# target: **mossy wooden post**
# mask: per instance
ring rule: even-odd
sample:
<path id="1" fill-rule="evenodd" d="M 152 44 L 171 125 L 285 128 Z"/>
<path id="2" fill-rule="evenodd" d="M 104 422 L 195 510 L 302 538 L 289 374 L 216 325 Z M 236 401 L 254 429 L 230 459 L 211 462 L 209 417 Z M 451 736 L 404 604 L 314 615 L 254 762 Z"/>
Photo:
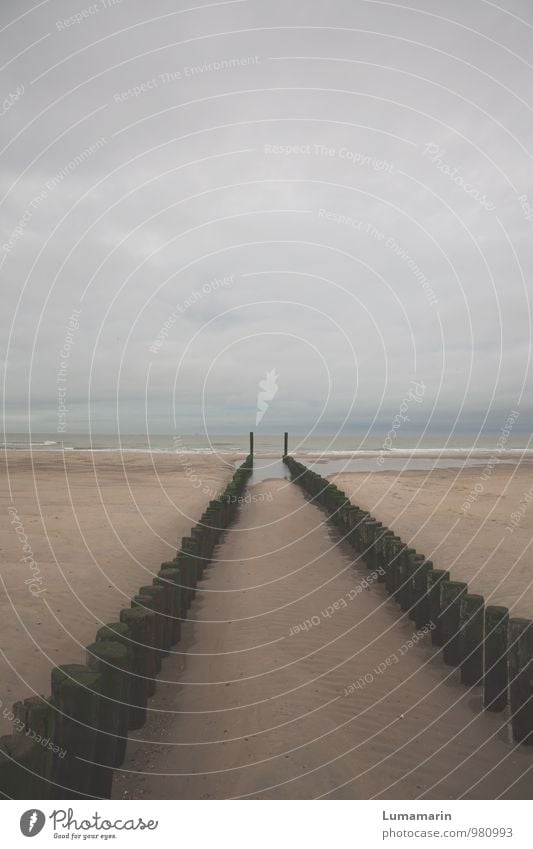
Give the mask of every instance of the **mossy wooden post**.
<path id="1" fill-rule="evenodd" d="M 443 643 L 443 658 L 445 663 L 452 666 L 457 666 L 461 663 L 460 640 L 460 616 L 461 600 L 468 590 L 468 585 L 463 582 L 443 580 L 440 585 L 441 601 L 441 623 Z"/>
<path id="2" fill-rule="evenodd" d="M 174 645 L 179 642 L 181 635 L 181 620 L 182 616 L 181 607 L 181 575 L 180 568 L 162 568 L 158 573 L 158 577 L 153 581 L 158 585 L 162 586 L 169 597 L 170 644 Z"/>
<path id="3" fill-rule="evenodd" d="M 136 607 L 131 609 L 123 609 L 120 613 L 120 621 L 127 625 L 130 636 L 130 644 L 132 651 L 132 675 L 130 689 L 130 708 L 128 718 L 129 730 L 135 730 L 141 728 L 146 722 L 147 697 L 155 692 L 155 677 L 156 673 L 153 646 L 154 612 Z"/>
<path id="4" fill-rule="evenodd" d="M 428 574 L 433 568 L 433 563 L 429 560 L 424 560 L 419 566 L 413 577 L 414 615 L 415 624 L 417 629 L 423 628 L 430 625 L 430 620 L 428 590 Z"/>
<path id="5" fill-rule="evenodd" d="M 508 629 L 509 613 L 507 608 L 500 606 L 486 606 L 485 615 L 484 672 L 483 685 L 484 690 L 483 699 L 485 710 L 500 711 L 504 709 L 508 700 Z"/>
<path id="6" fill-rule="evenodd" d="M 195 544 L 197 559 L 197 579 L 200 580 L 207 562 L 208 552 L 208 530 L 204 525 L 200 524 L 191 529 L 191 537 Z"/>
<path id="7" fill-rule="evenodd" d="M 433 569 L 428 572 L 428 600 L 430 623 L 435 626 L 431 632 L 432 645 L 442 646 L 443 642 L 441 614 L 441 602 L 440 583 L 443 581 L 448 581 L 450 576 L 448 571 L 436 569 Z"/>
<path id="8" fill-rule="evenodd" d="M 516 742 L 533 745 L 533 621 L 522 618 L 512 618 L 509 622 L 509 683 L 511 719 L 513 738 Z"/>
<path id="9" fill-rule="evenodd" d="M 132 599 L 132 607 L 154 612 L 154 617 L 150 637 L 152 649 L 152 654 L 155 668 L 153 680 L 148 685 L 148 695 L 151 696 L 155 693 L 156 685 L 156 677 L 161 669 L 162 661 L 164 653 L 161 648 L 162 630 L 162 620 L 160 614 L 160 602 L 158 598 L 150 593 L 143 593 L 141 592 Z"/>
<path id="10" fill-rule="evenodd" d="M 475 686 L 481 683 L 483 678 L 483 650 L 484 628 L 484 598 L 480 595 L 466 593 L 461 599 L 460 614 L 460 643 L 461 665 L 461 682 L 467 686 Z"/>
<path id="11" fill-rule="evenodd" d="M 43 799 L 53 798 L 53 788 L 48 783 L 53 770 L 52 760 L 59 756 L 58 747 L 54 742 L 53 729 L 53 711 L 48 699 L 35 696 L 13 704 L 13 712 L 17 721 L 16 730 L 23 734 L 36 743 L 32 766 L 34 774 L 32 778 L 35 797 Z M 50 744 L 46 746 L 43 741 Z"/>
<path id="12" fill-rule="evenodd" d="M 196 597 L 196 585 L 199 575 L 199 562 L 197 556 L 197 546 L 192 537 L 183 537 L 181 543 L 181 550 L 188 564 L 188 568 L 190 595 L 191 600 Z"/>
<path id="13" fill-rule="evenodd" d="M 253 432 L 249 432 L 249 455 L 253 457 L 254 451 L 254 436 Z"/>
<path id="14" fill-rule="evenodd" d="M 72 664 L 53 668 L 51 676 L 52 702 L 54 709 L 53 732 L 55 743 L 67 753 L 62 760 L 57 759 L 53 761 L 53 769 L 52 780 L 58 785 L 55 789 L 56 798 L 110 798 L 113 774 L 111 770 L 99 765 L 97 744 L 100 713 L 101 676 L 83 665 Z"/>
<path id="15" fill-rule="evenodd" d="M 13 734 L 0 737 L 0 788 L 1 798 L 20 800 L 29 799 L 33 800 L 55 798 L 50 785 L 44 784 L 40 776 L 35 774 L 35 762 L 38 757 L 38 745 L 22 734 Z M 60 791 L 56 798 L 62 798 Z"/>
<path id="16" fill-rule="evenodd" d="M 179 573 L 180 607 L 180 615 L 182 620 L 185 621 L 188 607 L 188 597 L 187 568 L 183 554 L 181 557 L 179 552 L 176 559 L 172 561 L 166 561 L 161 564 L 161 571 L 174 570 Z"/>
<path id="17" fill-rule="evenodd" d="M 170 647 L 172 644 L 172 625 L 171 602 L 171 594 L 167 591 L 166 587 L 154 580 L 153 584 L 141 587 L 139 591 L 140 595 L 150 595 L 156 602 L 156 612 L 158 624 L 157 632 L 159 641 L 158 646 L 161 652 L 161 657 L 168 655 Z"/>
<path id="18" fill-rule="evenodd" d="M 396 584 L 397 556 L 403 544 L 398 536 L 393 534 L 390 538 L 387 538 L 385 546 L 386 573 L 385 578 L 385 587 L 392 596 L 396 588 Z"/>
<path id="19" fill-rule="evenodd" d="M 378 583 L 384 583 L 386 579 L 386 565 L 387 567 L 385 552 L 386 552 L 387 542 L 393 536 L 393 532 L 386 527 L 382 527 L 377 541 L 376 560 L 376 568 L 378 575 Z"/>
<path id="20" fill-rule="evenodd" d="M 283 457 L 286 457 L 288 454 L 288 432 L 284 432 L 284 446 Z"/>
<path id="21" fill-rule="evenodd" d="M 120 766 L 124 762 L 128 735 L 128 714 L 130 698 L 131 666 L 131 654 L 127 647 L 120 642 L 99 640 L 87 647 L 87 666 L 101 675 L 101 708 L 99 720 L 99 728 L 100 732 L 97 743 L 97 759 L 102 763 L 112 767 Z"/>

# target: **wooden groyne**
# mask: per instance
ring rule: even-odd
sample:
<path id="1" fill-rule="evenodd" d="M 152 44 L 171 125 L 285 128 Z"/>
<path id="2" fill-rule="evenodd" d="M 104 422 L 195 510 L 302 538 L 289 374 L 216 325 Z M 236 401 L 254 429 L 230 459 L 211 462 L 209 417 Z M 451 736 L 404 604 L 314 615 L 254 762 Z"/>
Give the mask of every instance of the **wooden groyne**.
<path id="1" fill-rule="evenodd" d="M 441 648 L 444 663 L 459 669 L 461 682 L 468 687 L 482 685 L 484 709 L 490 711 L 509 709 L 513 740 L 517 743 L 533 745 L 533 622 L 528 619 L 510 617 L 507 607 L 486 604 L 482 596 L 470 593 L 467 583 L 451 580 L 449 572 L 434 568 L 433 563 L 403 542 L 397 534 L 377 520 L 367 511 L 353 504 L 337 486 L 286 454 L 283 459 L 290 471 L 292 480 L 303 488 L 313 501 L 325 508 L 342 535 L 375 573 L 376 578 L 398 604 L 405 615 L 414 620 L 417 628 L 430 626 L 432 643 Z"/>
<path id="2" fill-rule="evenodd" d="M 210 502 L 199 522 L 183 540 L 174 560 L 165 562 L 151 584 L 141 587 L 131 600 L 131 606 L 120 611 L 116 621 L 99 629 L 92 644 L 88 645 L 86 665 L 70 664 L 53 668 L 50 698 L 33 697 L 13 705 L 12 718 L 16 733 L 0 737 L 0 792 L 8 799 L 27 799 L 110 798 L 114 769 L 124 762 L 129 731 L 141 728 L 146 720 L 148 699 L 154 694 L 162 660 L 180 640 L 181 625 L 195 595 L 195 587 L 227 527 L 234 521 L 240 500 L 253 469 L 253 457 L 251 453 L 238 469 L 222 494 Z"/>

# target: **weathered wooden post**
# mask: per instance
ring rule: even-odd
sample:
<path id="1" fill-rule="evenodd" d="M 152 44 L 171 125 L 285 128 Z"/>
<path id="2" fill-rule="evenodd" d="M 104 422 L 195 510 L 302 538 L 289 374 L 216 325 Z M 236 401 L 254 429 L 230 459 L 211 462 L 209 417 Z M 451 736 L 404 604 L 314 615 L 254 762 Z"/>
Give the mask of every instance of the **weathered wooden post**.
<path id="1" fill-rule="evenodd" d="M 284 448 L 283 457 L 289 456 L 288 455 L 288 432 L 284 432 Z"/>
<path id="2" fill-rule="evenodd" d="M 101 676 L 85 666 L 72 664 L 54 668 L 51 675 L 52 701 L 54 709 L 53 730 L 54 742 L 67 753 L 62 760 L 54 759 L 52 779 L 57 785 L 55 792 L 61 794 L 59 798 L 110 797 L 112 782 L 112 771 L 98 765 L 97 745 L 100 709 Z"/>
<path id="3" fill-rule="evenodd" d="M 144 725 L 146 718 L 147 699 L 155 690 L 156 663 L 153 650 L 153 631 L 155 627 L 155 614 L 150 610 L 135 607 L 131 609 L 123 609 L 120 613 L 120 621 L 127 625 L 131 640 L 130 644 L 133 652 L 132 665 L 132 677 L 130 695 L 129 726 L 130 730 L 138 729 Z"/>
<path id="4" fill-rule="evenodd" d="M 511 719 L 513 739 L 517 742 L 533 745 L 533 621 L 521 618 L 512 618 L 509 622 L 509 680 Z"/>
<path id="5" fill-rule="evenodd" d="M 33 775 L 28 775 L 27 779 L 32 782 L 34 798 L 53 798 L 53 789 L 48 781 L 53 771 L 52 760 L 62 753 L 53 750 L 58 748 L 53 743 L 53 712 L 49 700 L 39 697 L 32 697 L 13 704 L 13 713 L 17 720 L 17 731 L 38 742 L 35 746 L 31 766 Z M 47 740 L 53 745 L 52 750 L 42 743 Z"/>
<path id="6" fill-rule="evenodd" d="M 414 615 L 414 619 L 417 630 L 430 625 L 430 619 L 428 593 L 428 574 L 433 568 L 433 563 L 429 560 L 425 560 L 419 566 L 413 577 Z"/>
<path id="7" fill-rule="evenodd" d="M 127 647 L 120 642 L 100 640 L 87 647 L 87 666 L 94 671 L 100 673 L 102 697 L 100 701 L 99 730 L 97 741 L 96 758 L 99 763 L 112 767 L 120 766 L 124 762 L 128 732 L 128 710 L 130 691 L 130 682 L 131 654 Z"/>
<path id="8" fill-rule="evenodd" d="M 38 778 L 38 786 L 35 785 L 35 759 L 38 745 L 24 735 L 18 734 L 13 734 L 0 737 L 0 786 L 5 797 L 18 800 L 29 799 L 40 799 L 53 798 L 51 793 L 41 794 L 39 787 L 43 786 Z M 57 798 L 64 798 L 60 789 Z"/>
<path id="9" fill-rule="evenodd" d="M 466 595 L 469 586 L 463 582 L 443 580 L 440 585 L 441 599 L 441 631 L 444 645 L 443 652 L 444 663 L 457 667 L 461 661 L 460 646 L 460 610 L 462 597 Z"/>
<path id="10" fill-rule="evenodd" d="M 250 456 L 253 456 L 254 450 L 254 433 L 250 431 L 249 436 L 250 444 L 250 448 L 249 452 Z"/>
<path id="11" fill-rule="evenodd" d="M 428 604 L 430 621 L 434 626 L 431 634 L 432 644 L 438 646 L 442 646 L 443 642 L 441 615 L 441 602 L 440 583 L 449 580 L 449 571 L 437 569 L 432 569 L 427 573 L 428 599 Z"/>
<path id="12" fill-rule="evenodd" d="M 460 639 L 461 669 L 461 682 L 467 686 L 474 686 L 480 684 L 483 678 L 483 648 L 484 626 L 484 598 L 480 595 L 468 593 L 461 597 L 460 620 L 461 624 Z"/>
<path id="13" fill-rule="evenodd" d="M 508 631 L 509 613 L 507 608 L 500 606 L 487 606 L 485 612 L 485 641 L 484 664 L 484 706 L 486 710 L 495 711 L 500 711 L 504 709 L 508 700 L 508 669 L 507 665 Z"/>

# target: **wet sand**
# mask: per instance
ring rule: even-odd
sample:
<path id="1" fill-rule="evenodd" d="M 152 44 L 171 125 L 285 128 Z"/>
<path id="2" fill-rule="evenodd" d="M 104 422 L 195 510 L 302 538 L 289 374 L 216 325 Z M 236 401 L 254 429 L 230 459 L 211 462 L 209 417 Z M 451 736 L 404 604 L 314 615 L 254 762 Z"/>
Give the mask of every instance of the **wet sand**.
<path id="1" fill-rule="evenodd" d="M 448 569 L 454 579 L 468 581 L 472 592 L 481 593 L 489 603 L 508 605 L 514 616 L 533 617 L 533 466 L 529 461 L 519 465 L 499 464 L 491 471 L 482 466 L 448 470 L 365 473 L 346 473 L 328 476 L 356 503 L 372 512 L 375 517 L 391 528 L 407 542 L 434 562 L 436 568 Z M 512 514 L 521 511 L 521 501 L 531 489 L 529 501 L 525 500 L 523 513 L 516 527 L 512 525 Z"/>
<path id="2" fill-rule="evenodd" d="M 252 502 L 242 506 L 237 524 L 227 533 L 214 562 L 206 569 L 180 643 L 164 662 L 146 726 L 132 736 L 123 768 L 115 773 L 115 798 L 213 799 L 238 798 L 472 798 L 529 798 L 533 755 L 530 749 L 510 746 L 505 715 L 482 714 L 479 689 L 468 690 L 458 683 L 456 672 L 445 666 L 427 636 L 413 640 L 413 622 L 404 618 L 379 584 L 363 583 L 369 573 L 326 523 L 324 513 L 306 501 L 296 485 L 268 480 L 251 487 Z"/>
<path id="3" fill-rule="evenodd" d="M 234 471 L 213 456 L 102 452 L 39 452 L 11 451 L 2 457 L 0 548 L 1 570 L 0 595 L 1 638 L 0 645 L 0 708 L 10 708 L 14 700 L 37 694 L 49 695 L 50 667 L 61 663 L 85 662 L 84 646 L 93 641 L 100 625 L 117 620 L 120 609 L 129 606 L 131 597 L 141 585 L 151 582 L 162 561 L 174 557 L 180 540 L 197 521 L 214 492 L 221 489 Z M 0 732 L 5 735 L 13 730 L 0 711 Z M 197 478 L 187 477 L 187 465 Z"/>

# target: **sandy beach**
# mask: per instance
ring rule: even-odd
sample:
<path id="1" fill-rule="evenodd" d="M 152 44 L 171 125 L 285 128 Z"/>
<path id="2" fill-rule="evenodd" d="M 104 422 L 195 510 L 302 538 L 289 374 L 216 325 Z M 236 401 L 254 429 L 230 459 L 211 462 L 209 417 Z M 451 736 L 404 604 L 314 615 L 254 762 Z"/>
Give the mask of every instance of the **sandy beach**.
<path id="1" fill-rule="evenodd" d="M 11 708 L 13 701 L 36 694 L 50 695 L 50 671 L 53 665 L 85 661 L 84 647 L 93 640 L 100 625 L 116 620 L 121 608 L 130 606 L 130 598 L 142 584 L 150 583 L 164 560 L 174 557 L 179 541 L 197 521 L 210 499 L 230 479 L 233 469 L 214 456 L 158 453 L 75 452 L 41 452 L 11 451 L 3 455 L 0 472 L 2 497 L 0 535 L 1 576 L 0 601 L 2 632 L 0 659 L 0 699 L 3 707 Z M 13 730 L 0 712 L 0 732 L 5 735 Z"/>
<path id="2" fill-rule="evenodd" d="M 164 662 L 146 726 L 131 736 L 125 763 L 115 774 L 114 798 L 213 799 L 240 798 L 273 799 L 344 798 L 528 798 L 530 787 L 527 773 L 533 762 L 530 750 L 510 745 L 505 715 L 482 713 L 479 689 L 465 689 L 431 645 L 428 635 L 415 636 L 413 625 L 372 579 L 363 563 L 354 560 L 353 549 L 340 541 L 323 512 L 307 501 L 296 485 L 279 480 L 266 480 L 250 488 L 251 502 L 243 505 L 236 524 L 228 530 L 215 558 L 205 571 L 178 646 Z"/>
<path id="3" fill-rule="evenodd" d="M 488 474 L 485 465 L 463 469 L 439 469 L 428 472 L 419 471 L 339 474 L 329 476 L 351 499 L 400 535 L 402 539 L 434 562 L 436 568 L 448 569 L 454 579 L 468 581 L 472 592 L 483 594 L 487 602 L 507 605 L 515 616 L 533 617 L 533 572 L 532 568 L 533 512 L 532 463 L 525 462 L 519 465 L 507 464 L 496 465 Z"/>

